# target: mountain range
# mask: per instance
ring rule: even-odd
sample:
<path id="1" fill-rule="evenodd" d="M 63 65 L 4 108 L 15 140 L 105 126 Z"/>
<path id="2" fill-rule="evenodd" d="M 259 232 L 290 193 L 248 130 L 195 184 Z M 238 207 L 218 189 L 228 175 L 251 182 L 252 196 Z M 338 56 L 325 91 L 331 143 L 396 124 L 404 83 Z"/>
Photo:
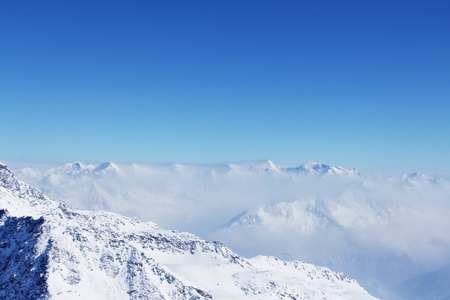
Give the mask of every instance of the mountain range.
<path id="1" fill-rule="evenodd" d="M 50 197 L 79 209 L 110 211 L 158 223 L 162 227 L 191 232 L 203 238 L 222 241 L 237 253 L 247 257 L 263 254 L 289 260 L 299 260 L 341 271 L 355 278 L 372 294 L 383 299 L 446 299 L 450 294 L 441 283 L 450 264 L 450 222 L 448 218 L 450 211 L 450 182 L 445 178 L 416 173 L 393 176 L 359 172 L 354 169 L 311 162 L 295 167 L 280 165 L 269 160 L 208 165 L 168 164 L 116 164 L 110 162 L 99 164 L 72 163 L 47 169 L 15 168 L 18 178 L 37 187 Z M 420 293 L 410 293 L 420 285 Z"/>
<path id="2" fill-rule="evenodd" d="M 283 261 L 274 257 L 260 256 L 248 259 L 238 255 L 219 242 L 208 242 L 189 233 L 161 229 L 154 223 L 103 211 L 85 211 L 74 209 L 64 203 L 51 200 L 38 190 L 16 179 L 11 170 L 0 162 L 0 270 L 0 299 L 19 299 L 374 299 L 356 281 L 341 273 L 297 261 Z M 76 167 L 67 169 L 68 172 L 83 172 Z"/>

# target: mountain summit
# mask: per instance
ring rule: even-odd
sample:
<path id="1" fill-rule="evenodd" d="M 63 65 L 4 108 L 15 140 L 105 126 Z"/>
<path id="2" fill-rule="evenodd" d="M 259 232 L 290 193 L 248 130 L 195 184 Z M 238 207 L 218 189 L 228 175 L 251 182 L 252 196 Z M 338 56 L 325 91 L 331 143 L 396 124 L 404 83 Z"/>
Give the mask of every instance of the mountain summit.
<path id="1" fill-rule="evenodd" d="M 323 164 L 318 163 L 314 161 L 310 161 L 295 168 L 290 167 L 286 168 L 285 167 L 285 171 L 290 172 L 307 174 L 324 175 L 334 175 L 359 176 L 362 174 L 358 170 L 354 169 L 348 169 L 344 167 L 340 167 Z"/>

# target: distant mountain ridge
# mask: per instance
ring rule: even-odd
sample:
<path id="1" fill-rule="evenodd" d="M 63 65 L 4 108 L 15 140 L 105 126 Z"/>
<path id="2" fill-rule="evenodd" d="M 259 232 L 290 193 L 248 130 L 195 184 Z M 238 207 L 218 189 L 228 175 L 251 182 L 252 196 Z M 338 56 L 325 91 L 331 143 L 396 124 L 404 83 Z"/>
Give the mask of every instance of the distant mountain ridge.
<path id="1" fill-rule="evenodd" d="M 107 168 L 114 169 L 128 168 L 134 166 L 159 169 L 165 167 L 169 167 L 173 170 L 181 168 L 207 170 L 212 170 L 221 172 L 238 171 L 271 172 L 292 172 L 312 174 L 322 174 L 330 173 L 340 175 L 346 174 L 351 175 L 356 175 L 361 173 L 354 168 L 350 169 L 343 167 L 332 166 L 311 161 L 300 165 L 296 167 L 291 167 L 284 165 L 277 164 L 270 160 L 260 160 L 258 161 L 253 161 L 233 162 L 221 164 L 182 164 L 178 163 L 168 164 L 138 164 L 134 163 L 122 164 L 116 164 L 112 162 L 105 162 L 98 164 L 86 164 L 79 161 L 72 163 L 68 163 L 56 168 L 49 169 L 43 172 L 43 174 L 58 173 L 71 173 L 78 174 L 84 172 L 97 172 Z M 16 170 L 20 173 L 24 169 L 33 169 L 28 167 Z M 34 172 L 39 172 L 35 168 Z"/>
<path id="2" fill-rule="evenodd" d="M 227 185 L 234 185 L 240 176 L 244 181 L 250 177 L 257 181 L 264 176 L 268 176 L 266 180 L 274 178 L 313 176 L 352 178 L 357 178 L 361 175 L 357 170 L 331 166 L 310 162 L 294 168 L 276 164 L 269 160 L 267 161 L 252 161 L 211 165 L 173 164 L 117 164 L 110 162 L 98 164 L 87 164 L 80 162 L 69 163 L 62 166 L 41 171 L 30 168 L 23 168 L 16 171 L 18 178 L 37 187 L 52 198 L 63 201 L 74 207 L 82 209 L 102 209 L 150 220 L 155 220 L 165 226 L 173 226 L 178 224 L 165 224 L 165 219 L 159 219 L 161 214 L 145 215 L 143 210 L 138 208 L 143 200 L 153 201 L 162 197 L 172 197 L 160 205 L 182 198 L 189 197 L 189 201 L 199 202 L 197 190 L 190 192 L 194 183 L 186 188 L 185 184 L 195 177 L 201 178 L 200 182 L 205 180 L 209 182 L 205 193 L 215 192 L 208 188 L 216 185 L 215 189 L 224 189 L 220 185 L 222 181 Z M 166 185 L 174 178 L 178 181 L 179 187 Z M 211 199 L 212 195 L 199 195 Z"/>

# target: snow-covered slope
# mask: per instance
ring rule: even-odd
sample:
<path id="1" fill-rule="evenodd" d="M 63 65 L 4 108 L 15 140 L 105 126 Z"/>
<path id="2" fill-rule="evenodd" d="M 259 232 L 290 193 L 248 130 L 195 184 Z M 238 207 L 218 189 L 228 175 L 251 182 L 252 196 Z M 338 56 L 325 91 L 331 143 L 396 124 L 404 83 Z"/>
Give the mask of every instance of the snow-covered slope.
<path id="1" fill-rule="evenodd" d="M 356 281 L 340 273 L 296 261 L 283 261 L 272 257 L 258 256 L 249 260 L 234 253 L 219 242 L 207 242 L 191 234 L 175 231 L 162 230 L 153 223 L 130 218 L 107 212 L 95 212 L 72 209 L 68 205 L 50 200 L 39 191 L 17 180 L 5 165 L 0 164 L 0 276 L 0 298 L 17 299 L 310 299 L 375 299 L 362 289 Z M 71 173 L 83 171 L 69 168 Z M 111 166 L 106 166 L 103 171 Z"/>

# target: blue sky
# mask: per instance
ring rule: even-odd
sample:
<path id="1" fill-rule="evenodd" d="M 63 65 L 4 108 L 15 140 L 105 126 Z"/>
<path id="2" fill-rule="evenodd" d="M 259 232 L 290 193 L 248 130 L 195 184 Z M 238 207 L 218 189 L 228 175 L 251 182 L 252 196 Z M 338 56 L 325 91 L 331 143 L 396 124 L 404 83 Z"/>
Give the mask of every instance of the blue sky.
<path id="1" fill-rule="evenodd" d="M 164 162 L 209 163 L 258 159 L 267 159 L 294 166 L 309 160 L 366 170 L 447 173 L 450 168 L 450 1 L 230 1 L 0 1 L 0 101 L 2 126 L 0 160 L 62 163 L 71 161 Z"/>

